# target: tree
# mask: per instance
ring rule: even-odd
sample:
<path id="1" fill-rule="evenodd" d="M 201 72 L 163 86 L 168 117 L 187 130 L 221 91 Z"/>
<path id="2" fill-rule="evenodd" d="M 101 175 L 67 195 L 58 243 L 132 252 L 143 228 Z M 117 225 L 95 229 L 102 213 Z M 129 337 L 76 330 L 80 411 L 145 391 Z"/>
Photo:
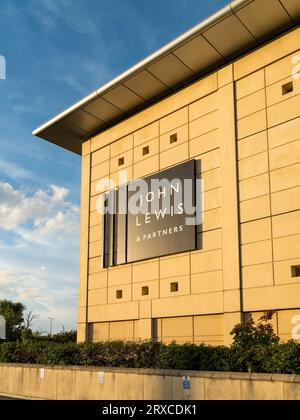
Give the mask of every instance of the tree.
<path id="1" fill-rule="evenodd" d="M 24 320 L 23 315 L 25 308 L 24 304 L 18 303 L 14 303 L 10 301 L 6 300 L 0 300 L 0 314 L 5 318 L 6 322 L 6 336 L 8 341 L 15 341 L 19 339 L 21 335 L 22 327 Z"/>
<path id="2" fill-rule="evenodd" d="M 27 311 L 24 316 L 24 323 L 23 321 L 24 328 L 28 330 L 31 329 L 33 322 L 41 316 L 33 313 L 33 310 L 29 310 L 31 311 Z"/>
<path id="3" fill-rule="evenodd" d="M 274 311 L 267 312 L 255 323 L 252 318 L 247 322 L 236 325 L 231 333 L 233 337 L 232 353 L 236 355 L 236 365 L 235 370 L 240 371 L 259 372 L 265 372 L 265 365 L 266 361 L 271 360 L 273 349 L 279 345 L 280 339 L 275 332 L 271 321 L 274 315 Z"/>

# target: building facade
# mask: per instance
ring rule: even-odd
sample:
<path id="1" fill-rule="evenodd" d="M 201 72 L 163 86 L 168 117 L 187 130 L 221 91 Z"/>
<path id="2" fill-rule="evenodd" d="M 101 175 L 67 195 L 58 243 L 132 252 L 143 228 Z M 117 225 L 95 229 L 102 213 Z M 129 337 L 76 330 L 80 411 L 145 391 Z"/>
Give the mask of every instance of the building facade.
<path id="1" fill-rule="evenodd" d="M 82 141 L 81 253 L 80 258 L 78 317 L 78 341 L 157 339 L 168 343 L 174 340 L 179 343 L 191 342 L 217 345 L 230 344 L 232 328 L 251 314 L 256 320 L 264 311 L 275 310 L 273 321 L 275 329 L 283 340 L 300 337 L 300 187 L 300 29 L 295 23 L 292 28 L 282 32 L 258 47 L 252 48 L 210 71 L 152 104 L 144 106 L 110 126 Z M 103 268 L 103 217 L 97 210 L 98 197 L 103 194 L 99 180 L 109 179 L 120 186 L 120 171 L 130 181 L 145 177 L 191 160 L 201 162 L 197 175 L 204 183 L 203 223 L 200 229 L 201 246 L 196 250 L 111 267 Z M 172 63 L 167 69 L 172 73 Z"/>

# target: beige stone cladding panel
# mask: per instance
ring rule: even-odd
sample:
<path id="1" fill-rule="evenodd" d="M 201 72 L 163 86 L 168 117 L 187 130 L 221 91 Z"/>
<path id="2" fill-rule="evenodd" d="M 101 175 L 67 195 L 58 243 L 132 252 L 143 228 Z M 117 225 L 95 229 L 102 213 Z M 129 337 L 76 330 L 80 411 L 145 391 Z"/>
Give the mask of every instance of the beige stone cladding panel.
<path id="1" fill-rule="evenodd" d="M 300 94 L 300 78 L 292 76 L 290 73 L 288 77 L 270 86 L 267 86 L 266 91 L 266 99 L 268 108 L 280 103 L 284 103 L 288 100 Z M 292 69 L 292 65 L 291 67 L 290 71 Z"/>
<path id="2" fill-rule="evenodd" d="M 105 288 L 101 288 L 103 289 L 98 289 L 89 291 L 88 294 L 88 300 L 89 306 L 94 306 L 107 304 L 108 302 L 107 289 Z"/>
<path id="3" fill-rule="evenodd" d="M 268 108 L 268 128 L 271 128 L 275 126 L 286 122 L 287 121 L 300 117 L 300 95 L 298 95 L 285 100 Z"/>
<path id="4" fill-rule="evenodd" d="M 291 188 L 298 187 L 300 183 L 300 163 L 297 163 L 290 166 L 285 167 L 271 172 L 270 179 L 271 177 L 271 192 L 274 193 Z"/>
<path id="5" fill-rule="evenodd" d="M 99 165 L 95 166 L 91 169 L 91 180 L 92 182 L 102 179 L 100 178 L 105 178 L 109 176 L 110 170 L 109 161 L 105 161 L 107 162 L 100 163 Z"/>
<path id="6" fill-rule="evenodd" d="M 295 283 L 293 284 L 285 285 L 281 285 L 266 287 L 260 287 L 248 289 L 244 289 L 244 309 L 246 312 L 259 311 L 264 311 L 272 309 L 274 310 L 279 309 L 279 310 L 295 308 L 299 307 L 299 303 L 300 283 Z"/>
<path id="7" fill-rule="evenodd" d="M 265 90 L 264 88 L 262 89 L 257 91 L 242 98 L 237 101 L 237 117 L 239 120 L 246 117 L 265 109 L 266 107 L 266 97 Z"/>
<path id="8" fill-rule="evenodd" d="M 95 226 L 90 226 L 89 237 L 89 242 L 91 243 L 104 240 L 103 239 L 103 220 L 101 220 L 101 223 L 100 223 Z"/>
<path id="9" fill-rule="evenodd" d="M 283 213 L 292 211 L 299 210 L 300 206 L 300 187 L 296 187 L 277 192 L 272 194 L 271 198 L 272 208 L 272 214 L 275 215 Z"/>
<path id="10" fill-rule="evenodd" d="M 267 86 L 273 85 L 277 82 L 281 81 L 290 76 L 295 75 L 299 72 L 299 68 L 295 65 L 294 60 L 299 56 L 300 52 L 299 48 L 295 51 L 293 53 L 286 56 L 276 61 L 270 65 L 266 67 L 266 82 Z M 287 55 L 283 53 L 282 56 Z"/>
<path id="11" fill-rule="evenodd" d="M 262 110 L 254 113 L 239 120 L 237 126 L 238 124 L 238 135 L 239 139 L 242 139 L 258 133 L 263 131 L 267 129 L 267 114 L 265 109 Z"/>
<path id="12" fill-rule="evenodd" d="M 242 263 L 243 267 L 251 265 L 271 263 L 273 259 L 272 247 L 272 243 L 271 239 L 266 241 L 256 242 L 248 244 L 242 246 Z"/>
<path id="13" fill-rule="evenodd" d="M 130 341 L 134 340 L 134 321 L 125 321 L 121 322 L 111 322 L 110 325 L 110 329 L 109 336 L 110 340 L 114 341 L 115 340 L 121 340 Z"/>
<path id="14" fill-rule="evenodd" d="M 134 340 L 151 340 L 153 336 L 153 322 L 151 318 L 149 319 L 140 319 L 136 321 L 134 321 Z"/>
<path id="15" fill-rule="evenodd" d="M 159 139 L 157 138 L 155 139 L 147 142 L 141 145 L 134 148 L 134 162 L 136 163 L 152 157 L 159 154 Z"/>
<path id="16" fill-rule="evenodd" d="M 125 153 L 130 151 L 133 149 L 134 141 L 133 135 L 131 132 L 130 134 L 122 138 L 119 137 L 116 141 L 112 142 L 110 146 L 110 157 L 111 159 Z"/>
<path id="17" fill-rule="evenodd" d="M 159 279 L 159 259 L 149 261 L 140 263 L 136 263 L 132 265 L 132 280 L 134 284 L 137 283 L 148 281 L 157 280 Z"/>
<path id="18" fill-rule="evenodd" d="M 300 265 L 300 258 L 294 258 L 296 259 L 291 259 L 280 261 L 275 262 L 274 265 L 274 280 L 276 285 L 281 285 L 297 283 L 299 282 L 299 277 L 294 277 L 294 273 L 293 268 L 295 267 L 299 267 Z"/>
<path id="19" fill-rule="evenodd" d="M 300 256 L 300 234 L 296 234 L 292 235 L 279 238 L 274 239 L 274 261 L 281 261 L 283 260 L 299 258 Z"/>
<path id="20" fill-rule="evenodd" d="M 132 149 L 128 151 L 111 158 L 110 163 L 110 174 L 114 173 L 132 166 L 133 162 L 133 151 Z"/>
<path id="21" fill-rule="evenodd" d="M 161 279 L 160 282 L 160 296 L 161 298 L 172 297 L 185 296 L 190 295 L 191 291 L 190 282 L 190 277 L 189 275 L 187 276 L 179 276 L 167 279 Z M 176 283 L 176 291 L 172 290 L 172 286 Z"/>
<path id="22" fill-rule="evenodd" d="M 217 271 L 212 271 L 196 274 L 191 275 L 191 294 L 202 294 L 215 292 L 223 290 L 223 275 L 222 270 L 215 270 Z"/>
<path id="23" fill-rule="evenodd" d="M 97 166 L 104 162 L 108 161 L 110 158 L 110 146 L 106 146 L 93 153 L 92 154 L 92 167 Z"/>
<path id="24" fill-rule="evenodd" d="M 245 77 L 244 77 L 236 82 L 236 94 L 237 100 L 240 100 L 253 94 L 264 89 L 265 85 L 265 75 L 264 70 L 259 70 Z"/>
<path id="25" fill-rule="evenodd" d="M 243 282 L 243 286 L 245 289 L 258 287 L 273 286 L 273 265 L 270 261 L 269 263 L 262 263 L 260 264 L 247 266 L 242 268 Z"/>
<path id="26" fill-rule="evenodd" d="M 241 181 L 239 183 L 240 201 L 244 201 L 264 196 L 270 194 L 270 190 L 269 175 L 268 173 L 263 173 L 265 174 L 255 176 Z"/>
<path id="27" fill-rule="evenodd" d="M 152 123 L 135 132 L 134 135 L 134 148 L 159 137 L 159 121 L 156 121 Z"/>
<path id="28" fill-rule="evenodd" d="M 162 135 L 171 131 L 188 123 L 189 117 L 189 111 L 188 107 L 186 107 L 176 111 L 165 117 L 160 120 L 160 135 Z"/>
<path id="29" fill-rule="evenodd" d="M 160 169 L 162 170 L 172 166 L 188 160 L 189 158 L 189 146 L 187 142 L 161 153 L 160 156 Z"/>
<path id="30" fill-rule="evenodd" d="M 288 166 L 295 164 L 300 161 L 300 140 L 299 140 L 284 145 L 271 150 L 270 151 L 270 170 L 277 170 L 282 168 Z M 300 138 L 300 132 L 299 135 Z"/>
<path id="31" fill-rule="evenodd" d="M 137 283 L 133 284 L 132 289 L 132 299 L 135 301 L 150 300 L 159 298 L 160 294 L 159 288 L 160 284 L 161 283 L 157 280 L 151 280 L 153 281 L 145 280 L 142 276 L 139 283 Z M 146 293 L 145 291 L 146 288 Z"/>
<path id="32" fill-rule="evenodd" d="M 296 28 L 296 29 L 287 34 L 280 37 L 255 51 L 250 53 L 234 63 L 234 74 L 235 80 L 238 80 L 269 65 L 274 67 L 269 70 L 267 77 L 267 84 L 276 82 L 278 73 L 280 78 L 282 77 L 281 70 L 284 75 L 289 64 L 283 63 L 276 68 L 275 62 L 282 59 L 282 57 L 289 56 L 293 53 L 295 54 L 299 49 L 300 28 Z M 288 63 L 289 58 L 287 60 Z"/>
<path id="33" fill-rule="evenodd" d="M 253 199 L 249 199 L 240 203 L 240 219 L 241 223 L 243 223 L 257 220 L 258 219 L 269 217 L 271 214 L 271 210 L 270 195 L 264 195 Z"/>
<path id="34" fill-rule="evenodd" d="M 159 141 L 159 149 L 160 153 L 167 152 L 165 151 L 171 150 L 178 146 L 183 144 L 184 143 L 188 142 L 189 138 L 189 128 L 188 124 L 186 124 L 182 126 L 174 129 L 169 132 L 166 133 L 161 135 Z"/>
<path id="35" fill-rule="evenodd" d="M 252 136 L 246 138 L 238 142 L 238 158 L 240 161 L 249 158 L 258 154 L 262 154 L 263 152 L 267 152 L 268 148 L 268 140 L 267 131 L 263 131 Z"/>
<path id="36" fill-rule="evenodd" d="M 219 106 L 218 96 L 218 92 L 216 92 L 206 97 L 195 102 L 189 106 L 189 120 L 191 121 L 196 120 L 201 117 L 205 115 L 209 114 L 217 110 L 218 110 Z"/>
<path id="37" fill-rule="evenodd" d="M 101 225 L 103 222 L 103 215 L 101 214 L 96 210 L 90 212 L 90 228 Z"/>
<path id="38" fill-rule="evenodd" d="M 160 339 L 165 343 L 169 344 L 174 341 L 179 344 L 189 343 L 213 345 L 222 345 L 224 338 L 223 327 L 224 329 L 223 315 L 211 315 L 209 316 L 171 317 L 158 320 L 160 325 L 159 329 Z"/>
<path id="39" fill-rule="evenodd" d="M 131 302 L 132 300 L 132 289 L 131 284 L 126 284 L 128 285 L 116 286 L 108 287 L 108 303 L 111 304 L 122 302 Z M 119 296 L 119 293 L 123 294 L 122 295 L 121 299 Z"/>
<path id="40" fill-rule="evenodd" d="M 259 153 L 240 160 L 239 165 L 239 178 L 241 181 L 249 178 L 263 174 L 268 172 L 269 165 L 268 156 L 268 152 L 262 152 L 264 153 Z"/>
<path id="41" fill-rule="evenodd" d="M 144 160 L 134 164 L 133 169 L 133 179 L 137 179 L 142 178 L 155 173 L 159 171 L 160 166 L 160 162 L 159 155 L 156 155 L 149 158 L 144 159 Z"/>
<path id="42" fill-rule="evenodd" d="M 100 256 L 95 258 L 91 258 L 89 261 L 89 290 L 94 290 L 99 288 L 103 288 L 108 286 L 108 270 L 102 268 L 103 263 L 102 256 Z"/>
<path id="43" fill-rule="evenodd" d="M 102 251 L 103 241 L 101 236 L 99 241 L 95 241 L 91 243 L 90 242 L 89 249 L 89 254 L 90 258 L 100 257 L 102 255 Z"/>
<path id="44" fill-rule="evenodd" d="M 273 236 L 274 238 L 278 238 L 286 236 L 291 236 L 296 234 L 300 234 L 300 211 L 290 212 L 273 217 L 272 221 L 273 223 Z"/>
<path id="45" fill-rule="evenodd" d="M 222 314 L 224 311 L 223 292 L 213 292 L 211 293 L 204 293 L 200 295 L 193 295 L 173 297 L 163 298 L 152 301 L 152 314 L 153 318 L 175 317 L 179 315 L 186 316 L 216 314 Z"/>
<path id="46" fill-rule="evenodd" d="M 182 317 L 180 318 L 170 318 L 162 319 L 162 341 L 166 343 L 171 343 L 173 340 L 180 344 L 191 342 L 189 343 L 193 343 L 193 317 Z"/>
<path id="47" fill-rule="evenodd" d="M 101 341 L 108 341 L 109 339 L 109 334 L 110 326 L 108 322 L 106 323 L 94 323 L 93 326 L 93 340 L 94 342 Z"/>
<path id="48" fill-rule="evenodd" d="M 194 319 L 194 342 L 197 344 L 201 344 L 203 343 L 209 345 L 222 345 L 224 341 L 224 319 L 223 315 L 214 315 L 210 316 L 196 316 Z"/>
<path id="49" fill-rule="evenodd" d="M 112 304 L 102 305 L 93 306 L 88 308 L 88 323 L 98 323 L 112 321 L 120 321 L 135 320 L 139 319 L 139 306 L 138 302 L 124 302 L 122 303 L 116 303 Z"/>
<path id="50" fill-rule="evenodd" d="M 262 219 L 255 221 L 242 224 L 241 229 L 241 242 L 243 245 L 246 244 L 272 239 L 272 226 L 270 217 L 265 219 Z"/>
<path id="51" fill-rule="evenodd" d="M 269 142 L 269 148 L 272 149 L 300 140 L 300 117 L 283 123 L 277 126 L 272 128 L 268 130 Z"/>
<path id="52" fill-rule="evenodd" d="M 292 339 L 299 342 L 300 340 L 300 308 L 286 311 L 278 311 L 278 331 L 280 336 L 282 340 L 287 341 Z"/>

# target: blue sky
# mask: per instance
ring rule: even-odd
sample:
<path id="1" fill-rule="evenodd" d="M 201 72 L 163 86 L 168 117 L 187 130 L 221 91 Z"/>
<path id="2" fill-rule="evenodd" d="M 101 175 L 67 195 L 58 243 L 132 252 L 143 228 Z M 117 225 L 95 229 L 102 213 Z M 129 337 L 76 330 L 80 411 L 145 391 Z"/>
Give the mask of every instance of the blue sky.
<path id="1" fill-rule="evenodd" d="M 63 326 L 68 329 L 76 327 L 80 184 L 80 157 L 33 137 L 32 130 L 113 78 L 227 4 L 227 0 L 21 0 L 0 0 L 0 55 L 5 57 L 7 65 L 7 80 L 0 80 L 0 297 L 22 302 L 40 316 L 33 327 L 45 332 L 49 327 L 48 317 L 54 317 L 54 330 L 59 331 Z"/>

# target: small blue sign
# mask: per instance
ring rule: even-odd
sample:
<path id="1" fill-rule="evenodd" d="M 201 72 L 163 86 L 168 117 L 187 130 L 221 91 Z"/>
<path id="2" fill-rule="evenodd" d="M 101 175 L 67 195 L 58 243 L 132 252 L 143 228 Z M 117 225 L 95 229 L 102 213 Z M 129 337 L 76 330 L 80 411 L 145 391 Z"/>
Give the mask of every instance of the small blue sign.
<path id="1" fill-rule="evenodd" d="M 183 390 L 188 391 L 191 389 L 190 382 L 190 377 L 183 377 Z"/>

